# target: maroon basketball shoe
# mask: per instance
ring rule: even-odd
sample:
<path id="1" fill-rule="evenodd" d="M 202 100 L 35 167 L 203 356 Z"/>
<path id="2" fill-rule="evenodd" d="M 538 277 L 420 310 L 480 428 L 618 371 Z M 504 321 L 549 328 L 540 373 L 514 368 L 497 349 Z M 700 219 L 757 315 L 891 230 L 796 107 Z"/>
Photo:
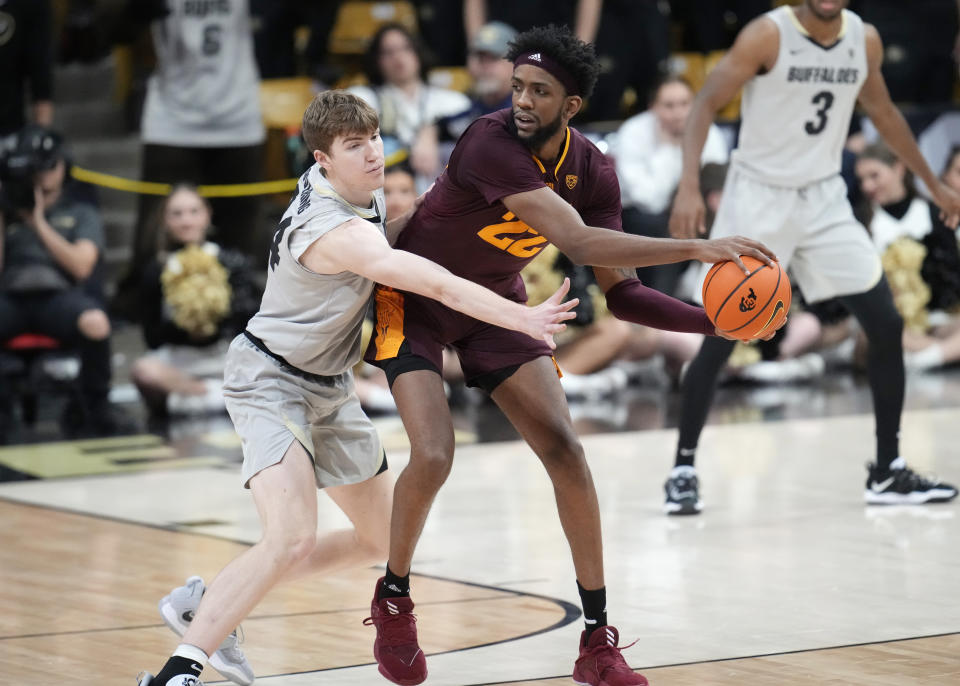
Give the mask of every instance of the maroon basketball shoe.
<path id="1" fill-rule="evenodd" d="M 427 678 L 427 669 L 425 657 L 417 642 L 416 618 L 412 611 L 415 605 L 409 597 L 398 597 L 379 599 L 379 592 L 383 580 L 382 576 L 377 582 L 374 596 L 371 605 L 371 616 L 363 620 L 365 625 L 374 624 L 377 634 L 374 645 L 374 656 L 379 665 L 379 672 L 389 680 L 402 686 L 411 686 L 422 683 Z"/>
<path id="2" fill-rule="evenodd" d="M 580 655 L 575 664 L 572 678 L 574 682 L 583 686 L 648 686 L 648 680 L 640 674 L 633 671 L 625 662 L 618 646 L 619 635 L 617 629 L 611 626 L 602 626 L 591 633 L 589 641 L 585 641 L 585 632 L 581 634 Z"/>

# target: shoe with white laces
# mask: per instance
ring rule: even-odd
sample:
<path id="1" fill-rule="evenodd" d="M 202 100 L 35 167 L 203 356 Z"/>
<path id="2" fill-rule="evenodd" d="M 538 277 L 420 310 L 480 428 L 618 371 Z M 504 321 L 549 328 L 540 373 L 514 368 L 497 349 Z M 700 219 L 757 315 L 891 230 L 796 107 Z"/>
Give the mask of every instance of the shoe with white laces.
<path id="1" fill-rule="evenodd" d="M 154 677 L 151 673 L 143 671 L 139 673 L 136 678 L 138 686 L 205 686 L 196 676 L 183 674 L 168 680 L 166 684 L 153 683 Z"/>
<path id="2" fill-rule="evenodd" d="M 907 467 L 903 457 L 897 457 L 886 472 L 881 472 L 875 464 L 867 464 L 868 476 L 864 493 L 866 504 L 920 504 L 949 502 L 957 496 L 959 490 L 951 485 L 943 483 L 936 479 L 923 478 Z"/>
<path id="3" fill-rule="evenodd" d="M 158 608 L 166 625 L 179 636 L 184 636 L 196 612 L 205 589 L 203 578 L 196 576 L 186 579 L 185 585 L 174 589 L 158 603 Z M 223 676 L 241 686 L 248 686 L 254 683 L 255 675 L 240 646 L 242 642 L 242 630 L 239 626 L 222 642 L 220 646 L 209 658 L 209 664 Z"/>
<path id="4" fill-rule="evenodd" d="M 575 663 L 572 680 L 581 686 L 648 686 L 648 681 L 644 676 L 632 670 L 625 661 L 618 646 L 619 635 L 617 629 L 611 626 L 602 626 L 594 630 L 588 640 L 585 631 L 581 634 L 579 656 Z"/>

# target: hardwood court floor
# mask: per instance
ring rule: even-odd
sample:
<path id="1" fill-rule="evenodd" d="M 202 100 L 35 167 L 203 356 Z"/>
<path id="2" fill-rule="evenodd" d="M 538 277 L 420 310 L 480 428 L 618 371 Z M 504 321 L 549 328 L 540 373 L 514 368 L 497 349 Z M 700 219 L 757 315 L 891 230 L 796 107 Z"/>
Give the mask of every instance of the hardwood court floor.
<path id="1" fill-rule="evenodd" d="M 699 518 L 666 518 L 658 509 L 675 437 L 670 430 L 591 435 L 583 439 L 602 501 L 609 614 L 626 642 L 639 640 L 625 655 L 658 686 L 822 684 L 960 684 L 960 593 L 960 519 L 957 504 L 912 508 L 865 508 L 861 502 L 866 463 L 872 453 L 872 418 L 854 415 L 708 426 L 701 444 L 701 472 L 706 510 Z M 127 684 L 140 669 L 156 670 L 176 641 L 156 615 L 156 601 L 191 573 L 212 577 L 222 564 L 259 536 L 250 495 L 240 487 L 236 463 L 198 448 L 195 463 L 181 453 L 147 471 L 101 474 L 50 467 L 59 477 L 0 485 L 0 684 Z M 431 673 L 427 686 L 568 683 L 581 626 L 572 565 L 555 512 L 552 489 L 536 458 L 519 442 L 464 446 L 431 514 L 414 565 L 414 598 Z M 372 629 L 362 626 L 377 569 L 297 582 L 270 595 L 245 624 L 246 649 L 263 685 L 386 685 L 371 663 Z M 908 411 L 903 426 L 904 452 L 914 467 L 960 482 L 959 410 L 948 408 Z M 121 466 L 156 447 L 135 442 L 78 450 L 78 456 L 114 451 Z M 344 517 L 322 497 L 320 517 L 325 527 L 342 527 Z M 402 449 L 388 455 L 395 472 L 405 463 Z"/>

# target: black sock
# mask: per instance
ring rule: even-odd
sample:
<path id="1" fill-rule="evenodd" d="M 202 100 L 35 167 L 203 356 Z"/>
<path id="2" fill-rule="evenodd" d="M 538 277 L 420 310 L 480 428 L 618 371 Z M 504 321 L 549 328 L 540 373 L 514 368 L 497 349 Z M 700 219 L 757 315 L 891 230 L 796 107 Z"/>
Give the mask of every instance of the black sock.
<path id="1" fill-rule="evenodd" d="M 684 466 L 693 467 L 696 453 L 696 447 L 690 448 L 686 448 L 678 446 L 678 447 L 675 457 L 675 467 Z"/>
<path id="2" fill-rule="evenodd" d="M 605 586 L 595 590 L 586 590 L 577 580 L 577 585 L 583 608 L 586 636 L 588 640 L 593 631 L 602 626 L 607 626 L 606 601 L 606 595 Z"/>
<path id="3" fill-rule="evenodd" d="M 405 597 L 409 596 L 409 573 L 401 577 L 390 570 L 389 565 L 387 565 L 385 576 L 380 589 L 378 598 L 397 597 Z"/>
<path id="4" fill-rule="evenodd" d="M 188 658 L 175 655 L 169 658 L 167 662 L 161 670 L 154 678 L 152 682 L 154 686 L 166 686 L 167 682 L 178 675 L 189 674 L 199 677 L 203 669 L 203 665 L 197 664 L 195 660 Z"/>

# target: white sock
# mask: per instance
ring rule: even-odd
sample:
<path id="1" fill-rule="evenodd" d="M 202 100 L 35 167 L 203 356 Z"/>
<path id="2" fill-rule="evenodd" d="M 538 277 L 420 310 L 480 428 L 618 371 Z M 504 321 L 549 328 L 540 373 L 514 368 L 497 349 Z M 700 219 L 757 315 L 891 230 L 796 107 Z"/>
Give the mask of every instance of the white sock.
<path id="1" fill-rule="evenodd" d="M 172 656 L 179 657 L 183 657 L 192 660 L 202 667 L 205 666 L 209 658 L 207 654 L 198 647 L 188 644 L 179 644 Z"/>
<path id="2" fill-rule="evenodd" d="M 674 477 L 687 477 L 696 476 L 696 471 L 695 467 L 687 465 L 680 465 L 673 468 L 670 474 L 671 478 Z"/>

